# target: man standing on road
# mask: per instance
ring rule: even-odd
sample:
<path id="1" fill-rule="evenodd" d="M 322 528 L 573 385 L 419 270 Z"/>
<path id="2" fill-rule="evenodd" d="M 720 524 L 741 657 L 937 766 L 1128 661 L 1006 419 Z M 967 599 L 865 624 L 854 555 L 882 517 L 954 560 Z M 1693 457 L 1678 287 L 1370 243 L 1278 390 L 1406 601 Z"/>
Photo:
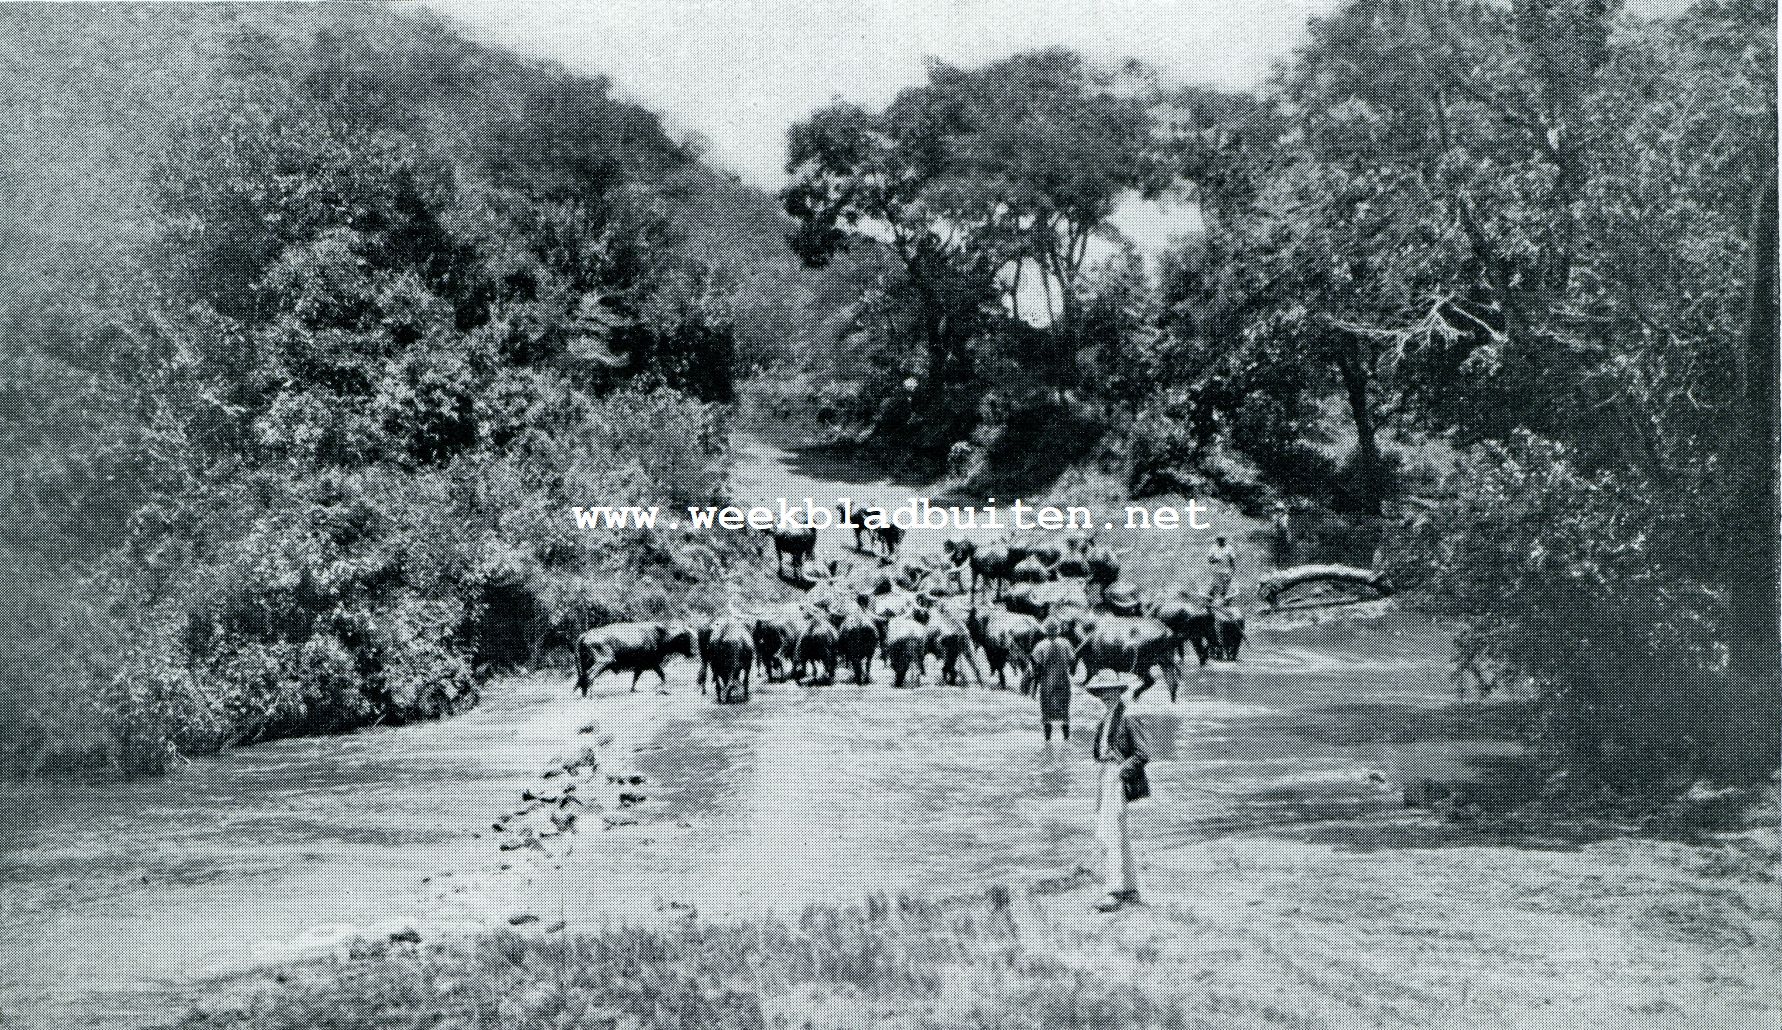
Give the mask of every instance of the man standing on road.
<path id="1" fill-rule="evenodd" d="M 1209 592 L 1210 599 L 1218 599 L 1225 597 L 1230 591 L 1235 574 L 1236 559 L 1235 550 L 1228 544 L 1226 536 L 1218 535 L 1208 553 L 1208 563 L 1212 571 L 1212 580 Z"/>
<path id="2" fill-rule="evenodd" d="M 1276 500 L 1271 509 L 1272 538 L 1274 553 L 1274 563 L 1276 567 L 1285 567 L 1291 560 L 1294 547 L 1294 541 L 1289 509 L 1283 500 Z"/>
<path id="3" fill-rule="evenodd" d="M 1113 912 L 1138 901 L 1136 866 L 1127 819 L 1127 803 L 1149 797 L 1150 792 L 1145 767 L 1150 757 L 1139 721 L 1129 716 L 1125 692 L 1138 678 L 1126 675 L 1089 683 L 1085 688 L 1103 702 L 1106 709 L 1096 733 L 1093 755 L 1098 765 L 1098 801 L 1097 836 L 1105 850 L 1104 879 L 1108 894 L 1093 906 L 1100 912 Z"/>
<path id="4" fill-rule="evenodd" d="M 1070 739 L 1070 712 L 1072 688 L 1072 673 L 1075 662 L 1074 648 L 1062 636 L 1062 627 L 1057 619 L 1046 619 L 1043 628 L 1043 639 L 1033 648 L 1031 673 L 1040 711 L 1044 740 L 1051 741 L 1054 723 L 1058 723 L 1064 740 Z"/>

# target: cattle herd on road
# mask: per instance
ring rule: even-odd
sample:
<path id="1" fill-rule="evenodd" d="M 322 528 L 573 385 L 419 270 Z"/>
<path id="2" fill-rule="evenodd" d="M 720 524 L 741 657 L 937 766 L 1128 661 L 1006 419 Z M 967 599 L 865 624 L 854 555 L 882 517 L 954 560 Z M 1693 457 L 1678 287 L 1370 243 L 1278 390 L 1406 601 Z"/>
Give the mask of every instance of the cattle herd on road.
<path id="1" fill-rule="evenodd" d="M 1227 603 L 1183 585 L 1145 604 L 1132 584 L 1120 580 L 1122 552 L 1100 545 L 1089 532 L 1011 534 L 984 546 L 962 537 L 947 539 L 939 553 L 908 561 L 898 559 L 902 530 L 855 529 L 855 554 L 867 561 L 816 560 L 817 531 L 809 528 L 770 530 L 778 574 L 807 589 L 804 598 L 751 615 L 729 611 L 696 628 L 658 623 L 616 623 L 589 630 L 576 642 L 577 690 L 585 697 L 597 675 L 630 671 L 633 691 L 646 671 L 665 681 L 663 665 L 674 654 L 698 659 L 701 693 L 709 675 L 717 703 L 747 701 L 756 667 L 769 682 L 789 679 L 810 685 L 834 683 L 842 669 L 857 683 L 871 683 L 875 659 L 889 669 L 894 687 L 920 686 L 934 658 L 942 684 L 959 685 L 962 665 L 976 682 L 1029 691 L 1033 649 L 1051 628 L 1075 647 L 1075 663 L 1090 679 L 1103 670 L 1136 675 L 1148 689 L 1161 673 L 1173 701 L 1179 693 L 1181 665 L 1191 647 L 1199 663 L 1236 660 L 1244 637 L 1243 617 Z"/>

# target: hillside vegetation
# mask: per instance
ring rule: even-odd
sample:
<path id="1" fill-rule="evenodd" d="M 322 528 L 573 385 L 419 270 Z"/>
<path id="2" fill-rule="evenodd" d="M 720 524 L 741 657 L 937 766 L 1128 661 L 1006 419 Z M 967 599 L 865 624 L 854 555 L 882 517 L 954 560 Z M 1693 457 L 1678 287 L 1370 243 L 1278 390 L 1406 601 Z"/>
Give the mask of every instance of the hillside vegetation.
<path id="1" fill-rule="evenodd" d="M 5 141 L 0 179 L 0 461 L 4 461 L 5 668 L 0 668 L 0 765 L 21 770 L 100 764 L 140 771 L 228 743 L 430 716 L 469 705 L 489 671 L 534 660 L 593 619 L 677 613 L 690 583 L 730 560 L 693 540 L 570 530 L 562 513 L 569 503 L 679 503 L 720 496 L 732 376 L 835 318 L 833 274 L 802 269 L 782 245 L 786 222 L 772 200 L 704 166 L 648 112 L 610 97 L 607 84 L 481 47 L 426 14 L 365 5 L 122 6 L 16 6 L 0 11 L 0 129 Z"/>

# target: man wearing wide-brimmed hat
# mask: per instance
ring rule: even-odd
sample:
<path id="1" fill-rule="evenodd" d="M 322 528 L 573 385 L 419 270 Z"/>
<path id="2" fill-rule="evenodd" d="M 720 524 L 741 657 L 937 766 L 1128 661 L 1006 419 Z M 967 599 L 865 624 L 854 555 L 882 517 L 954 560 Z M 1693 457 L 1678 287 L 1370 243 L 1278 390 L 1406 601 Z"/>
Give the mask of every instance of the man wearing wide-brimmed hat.
<path id="1" fill-rule="evenodd" d="M 1145 769 L 1149 756 L 1141 722 L 1128 715 L 1129 694 L 1141 680 L 1135 675 L 1106 673 L 1091 680 L 1086 689 L 1104 703 L 1105 711 L 1096 733 L 1092 754 L 1099 765 L 1097 835 L 1105 849 L 1104 879 L 1108 894 L 1094 905 L 1098 911 L 1111 912 L 1138 901 L 1136 867 L 1127 818 L 1127 803 L 1149 797 L 1150 791 Z"/>

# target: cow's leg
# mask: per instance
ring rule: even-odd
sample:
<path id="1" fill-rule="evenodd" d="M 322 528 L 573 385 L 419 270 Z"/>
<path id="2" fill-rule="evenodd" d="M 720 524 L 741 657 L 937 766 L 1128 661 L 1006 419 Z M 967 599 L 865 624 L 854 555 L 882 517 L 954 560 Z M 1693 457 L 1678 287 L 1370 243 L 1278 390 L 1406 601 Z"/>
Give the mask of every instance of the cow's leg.
<path id="1" fill-rule="evenodd" d="M 972 677 L 973 685 L 977 687 L 982 688 L 986 686 L 986 678 L 978 666 L 974 652 L 969 647 L 963 652 L 962 657 Z"/>
<path id="2" fill-rule="evenodd" d="M 598 653 L 590 659 L 590 671 L 588 681 L 590 686 L 600 675 L 620 671 L 616 658 L 604 653 Z"/>

